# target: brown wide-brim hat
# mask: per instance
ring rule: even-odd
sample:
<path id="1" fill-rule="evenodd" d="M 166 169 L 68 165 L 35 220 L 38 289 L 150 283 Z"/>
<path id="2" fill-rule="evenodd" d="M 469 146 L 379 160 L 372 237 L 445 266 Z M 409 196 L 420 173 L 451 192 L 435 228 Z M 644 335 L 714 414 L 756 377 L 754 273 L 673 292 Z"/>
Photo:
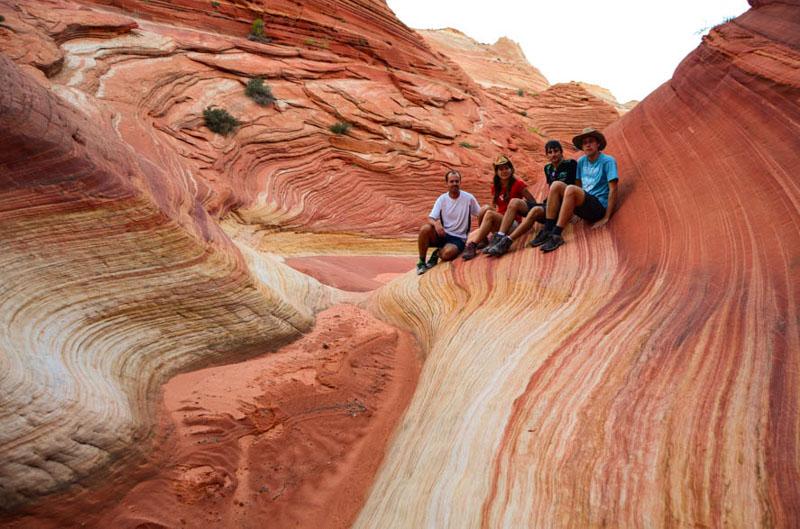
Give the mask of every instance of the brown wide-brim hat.
<path id="1" fill-rule="evenodd" d="M 598 142 L 600 151 L 604 150 L 607 144 L 606 140 L 603 134 L 599 130 L 589 127 L 591 128 L 585 128 L 581 134 L 574 137 L 572 141 L 574 146 L 578 149 L 582 151 L 582 144 L 584 140 L 588 137 L 594 137 Z"/>

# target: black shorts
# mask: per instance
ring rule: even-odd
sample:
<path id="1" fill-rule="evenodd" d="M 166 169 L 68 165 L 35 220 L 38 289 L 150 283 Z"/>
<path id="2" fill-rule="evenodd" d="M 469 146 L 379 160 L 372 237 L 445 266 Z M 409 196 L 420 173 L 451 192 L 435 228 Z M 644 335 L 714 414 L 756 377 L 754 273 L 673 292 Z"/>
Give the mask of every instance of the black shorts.
<path id="1" fill-rule="evenodd" d="M 447 244 L 451 244 L 455 245 L 458 249 L 459 253 L 463 251 L 466 244 L 466 240 L 449 234 L 445 234 L 445 236 L 441 237 L 437 235 L 437 238 L 433 245 L 435 247 L 439 248 L 443 248 Z"/>
<path id="2" fill-rule="evenodd" d="M 543 208 L 546 213 L 547 207 L 547 201 L 545 198 L 545 202 L 539 203 L 535 201 L 526 200 L 526 205 L 529 213 L 533 208 L 538 206 Z"/>
<path id="3" fill-rule="evenodd" d="M 606 208 L 602 204 L 595 196 L 585 193 L 584 203 L 582 205 L 575 208 L 574 213 L 581 218 L 589 222 L 594 222 L 598 221 L 604 217 L 606 212 Z"/>

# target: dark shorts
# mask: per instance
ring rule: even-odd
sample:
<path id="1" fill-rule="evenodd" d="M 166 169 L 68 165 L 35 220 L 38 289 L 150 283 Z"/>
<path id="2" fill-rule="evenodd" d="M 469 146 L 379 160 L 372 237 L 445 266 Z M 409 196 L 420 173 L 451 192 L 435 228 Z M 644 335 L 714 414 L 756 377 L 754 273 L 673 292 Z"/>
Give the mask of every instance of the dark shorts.
<path id="1" fill-rule="evenodd" d="M 526 200 L 526 204 L 528 208 L 528 212 L 529 214 L 531 210 L 536 207 L 541 207 L 544 211 L 544 215 L 546 215 L 547 209 L 547 200 L 541 203 L 539 203 L 535 201 Z"/>
<path id="2" fill-rule="evenodd" d="M 449 234 L 445 234 L 444 238 L 437 235 L 437 240 L 433 243 L 433 247 L 442 248 L 447 244 L 451 244 L 455 245 L 458 249 L 459 253 L 463 251 L 466 244 L 466 240 L 458 237 L 453 236 Z"/>
<path id="3" fill-rule="evenodd" d="M 581 218 L 589 222 L 594 222 L 598 221 L 604 217 L 606 212 L 606 208 L 602 204 L 595 196 L 585 193 L 584 203 L 582 205 L 575 208 L 574 213 Z"/>

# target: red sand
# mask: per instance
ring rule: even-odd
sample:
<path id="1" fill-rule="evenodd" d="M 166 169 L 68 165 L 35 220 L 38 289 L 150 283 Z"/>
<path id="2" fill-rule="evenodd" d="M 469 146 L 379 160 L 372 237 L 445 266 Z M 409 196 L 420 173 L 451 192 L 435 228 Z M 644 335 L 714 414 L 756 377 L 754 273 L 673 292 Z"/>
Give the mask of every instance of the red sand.
<path id="1" fill-rule="evenodd" d="M 324 284 L 348 291 L 364 292 L 373 290 L 387 283 L 396 277 L 412 270 L 416 262 L 416 257 L 382 256 L 316 256 L 286 259 L 286 263 L 293 268 L 315 278 Z"/>
<path id="2" fill-rule="evenodd" d="M 413 337 L 380 322 L 356 306 L 338 305 L 320 314 L 313 332 L 275 353 L 237 364 L 204 369 L 175 377 L 165 385 L 159 436 L 164 452 L 154 453 L 143 471 L 152 473 L 119 498 L 95 485 L 79 498 L 49 499 L 27 516 L 7 521 L 0 526 L 34 528 L 77 527 L 154 529 L 165 528 L 345 528 L 351 525 L 372 482 L 394 427 L 414 392 L 420 368 L 420 358 Z"/>

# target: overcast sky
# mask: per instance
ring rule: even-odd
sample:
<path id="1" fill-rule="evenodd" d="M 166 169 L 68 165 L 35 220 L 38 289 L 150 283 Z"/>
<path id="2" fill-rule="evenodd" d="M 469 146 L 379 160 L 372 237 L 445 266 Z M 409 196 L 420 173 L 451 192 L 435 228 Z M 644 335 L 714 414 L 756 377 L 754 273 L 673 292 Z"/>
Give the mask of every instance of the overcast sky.
<path id="1" fill-rule="evenodd" d="M 387 0 L 390 7 L 404 24 L 416 29 L 456 28 L 480 42 L 493 43 L 501 36 L 507 36 L 521 45 L 529 62 L 540 70 L 551 84 L 573 80 L 590 82 L 610 89 L 620 102 L 642 99 L 671 77 L 674 70 L 683 58 L 700 43 L 701 36 L 712 26 L 743 13 L 749 8 L 746 0 L 674 0 L 669 2 L 646 0 L 574 0 L 570 2 L 531 0 L 527 2 L 506 0 Z"/>

